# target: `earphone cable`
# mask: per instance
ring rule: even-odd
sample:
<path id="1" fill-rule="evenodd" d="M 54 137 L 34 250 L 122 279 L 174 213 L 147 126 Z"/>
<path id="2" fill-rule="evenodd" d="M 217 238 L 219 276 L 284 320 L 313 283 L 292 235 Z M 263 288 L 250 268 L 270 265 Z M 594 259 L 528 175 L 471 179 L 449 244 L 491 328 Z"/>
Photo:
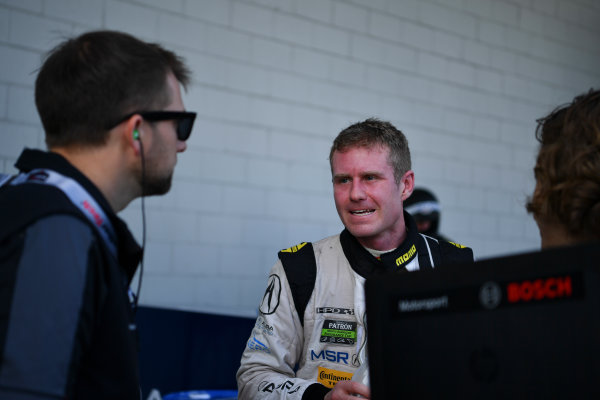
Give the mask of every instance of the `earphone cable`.
<path id="1" fill-rule="evenodd" d="M 140 268 L 138 280 L 137 291 L 135 296 L 133 308 L 134 314 L 137 312 L 139 298 L 141 290 L 142 280 L 144 268 L 144 257 L 146 241 L 146 227 L 145 204 L 145 192 L 146 188 L 145 175 L 145 162 L 143 145 L 140 137 L 138 140 L 140 145 L 142 171 L 141 178 L 142 193 L 141 200 L 142 224 L 142 253 L 140 263 Z"/>

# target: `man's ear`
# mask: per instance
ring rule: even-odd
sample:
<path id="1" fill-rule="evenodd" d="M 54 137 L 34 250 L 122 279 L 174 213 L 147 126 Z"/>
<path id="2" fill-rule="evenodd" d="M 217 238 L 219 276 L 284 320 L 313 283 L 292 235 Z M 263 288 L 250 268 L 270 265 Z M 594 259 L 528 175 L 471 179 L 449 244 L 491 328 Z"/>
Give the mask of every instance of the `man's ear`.
<path id="1" fill-rule="evenodd" d="M 121 134 L 127 147 L 132 148 L 135 154 L 139 155 L 141 151 L 140 141 L 142 140 L 142 136 L 141 125 L 143 120 L 140 115 L 134 114 L 128 120 L 124 121 L 123 126 L 123 130 Z"/>
<path id="2" fill-rule="evenodd" d="M 415 180 L 414 173 L 412 170 L 408 170 L 403 176 L 401 180 L 402 190 L 402 201 L 404 201 L 409 198 L 412 193 L 413 193 Z"/>

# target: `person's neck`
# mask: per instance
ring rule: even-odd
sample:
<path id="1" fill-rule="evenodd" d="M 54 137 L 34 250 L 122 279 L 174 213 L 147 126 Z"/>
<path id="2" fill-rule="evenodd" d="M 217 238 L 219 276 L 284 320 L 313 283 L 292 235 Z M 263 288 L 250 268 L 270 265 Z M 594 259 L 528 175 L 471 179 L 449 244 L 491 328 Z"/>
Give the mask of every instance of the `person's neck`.
<path id="1" fill-rule="evenodd" d="M 404 241 L 407 237 L 407 232 L 405 226 L 398 232 L 390 232 L 383 236 L 375 237 L 355 237 L 361 245 L 366 248 L 382 252 L 384 252 L 398 248 Z"/>
<path id="2" fill-rule="evenodd" d="M 118 212 L 125 208 L 136 196 L 132 189 L 136 187 L 129 182 L 128 175 L 117 154 L 106 147 L 54 147 L 49 151 L 60 154 L 92 182 L 104 196 L 112 208 L 114 212 Z"/>
<path id="3" fill-rule="evenodd" d="M 584 242 L 590 239 L 587 238 L 573 235 L 568 232 L 568 230 L 563 225 L 556 222 L 545 221 L 543 222 L 538 221 L 538 225 L 540 230 L 541 242 L 541 248 L 546 249 L 554 247 L 569 246 Z"/>
<path id="4" fill-rule="evenodd" d="M 366 247 L 363 246 L 370 254 L 376 258 L 380 258 L 382 254 L 388 253 L 393 251 L 395 248 L 387 250 L 379 250 L 373 249 Z"/>

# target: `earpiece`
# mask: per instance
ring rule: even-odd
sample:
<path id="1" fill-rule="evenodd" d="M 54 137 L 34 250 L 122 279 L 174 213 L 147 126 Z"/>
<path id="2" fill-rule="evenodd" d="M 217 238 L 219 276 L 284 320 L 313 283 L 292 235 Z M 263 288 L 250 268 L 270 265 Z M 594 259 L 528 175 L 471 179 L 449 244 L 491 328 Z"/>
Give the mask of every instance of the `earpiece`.
<path id="1" fill-rule="evenodd" d="M 136 128 L 133 132 L 133 139 L 135 140 L 139 140 L 139 132 Z"/>

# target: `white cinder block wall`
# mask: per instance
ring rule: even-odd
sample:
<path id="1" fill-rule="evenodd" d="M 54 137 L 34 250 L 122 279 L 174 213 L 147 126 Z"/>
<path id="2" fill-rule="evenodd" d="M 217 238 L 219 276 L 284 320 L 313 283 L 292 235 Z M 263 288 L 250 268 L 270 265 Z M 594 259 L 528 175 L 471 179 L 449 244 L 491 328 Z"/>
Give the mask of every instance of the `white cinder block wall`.
<path id="1" fill-rule="evenodd" d="M 327 156 L 332 139 L 345 126 L 370 116 L 390 120 L 407 135 L 412 151 L 417 184 L 433 189 L 443 205 L 442 232 L 457 241 L 472 246 L 479 258 L 538 248 L 538 231 L 522 205 L 533 188 L 532 168 L 536 151 L 535 119 L 600 82 L 600 3 L 592 0 L 247 0 L 0 0 L 0 171 L 16 172 L 12 165 L 23 146 L 44 148 L 43 133 L 34 107 L 33 84 L 42 54 L 64 37 L 99 28 L 123 30 L 174 49 L 185 56 L 195 73 L 195 82 L 185 99 L 187 107 L 200 113 L 186 153 L 179 156 L 173 190 L 165 197 L 147 199 L 147 252 L 142 294 L 142 304 L 218 313 L 254 315 L 277 251 L 303 241 L 314 241 L 342 229 L 333 204 Z M 122 214 L 138 238 L 142 236 L 140 200 L 135 201 Z"/>

